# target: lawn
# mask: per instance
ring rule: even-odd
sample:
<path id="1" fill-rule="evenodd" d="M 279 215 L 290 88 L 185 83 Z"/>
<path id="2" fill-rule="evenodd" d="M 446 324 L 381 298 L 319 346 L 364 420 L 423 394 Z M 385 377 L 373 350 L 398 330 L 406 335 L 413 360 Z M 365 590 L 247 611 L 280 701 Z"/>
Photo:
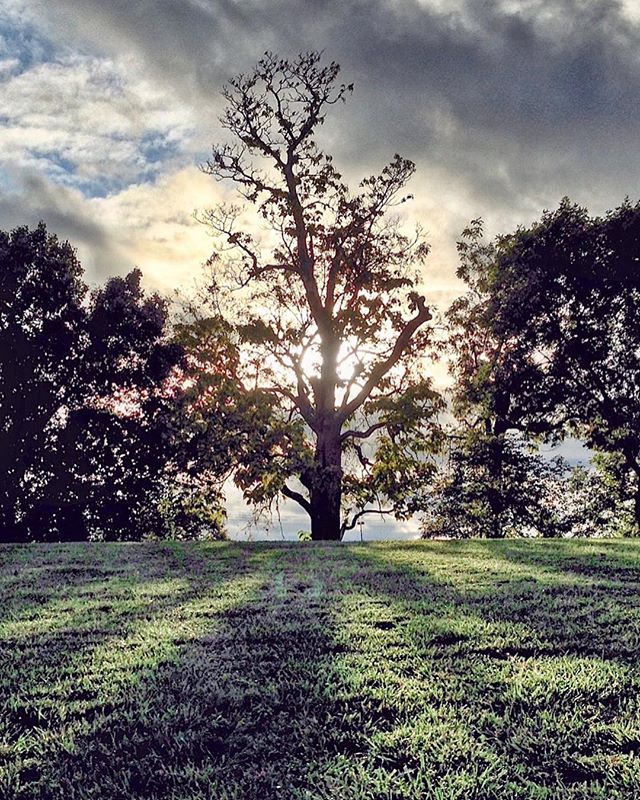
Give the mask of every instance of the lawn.
<path id="1" fill-rule="evenodd" d="M 640 543 L 621 541 L 473 542 L 354 544 L 350 545 L 217 543 L 33 545 L 0 547 L 0 797 L 21 800 L 44 798 L 126 800 L 130 798 L 300 800 L 515 798 L 625 798 L 640 797 Z"/>

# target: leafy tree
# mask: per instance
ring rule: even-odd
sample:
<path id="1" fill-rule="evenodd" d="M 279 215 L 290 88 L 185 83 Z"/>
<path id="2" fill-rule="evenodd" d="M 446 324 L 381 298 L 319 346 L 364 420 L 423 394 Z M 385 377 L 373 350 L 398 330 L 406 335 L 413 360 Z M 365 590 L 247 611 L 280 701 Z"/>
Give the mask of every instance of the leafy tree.
<path id="1" fill-rule="evenodd" d="M 573 536 L 587 537 L 594 536 L 631 536 L 638 535 L 634 517 L 635 476 L 629 470 L 623 457 L 618 453 L 594 453 L 590 468 L 579 466 L 574 468 L 568 477 L 563 495 L 563 510 L 567 521 L 566 526 Z"/>
<path id="2" fill-rule="evenodd" d="M 145 296 L 141 288 L 139 271 L 108 281 L 104 287 L 90 293 L 82 280 L 82 269 L 71 246 L 50 234 L 42 223 L 33 230 L 23 227 L 0 235 L 0 540 L 21 539 L 49 534 L 65 538 L 85 536 L 89 516 L 114 514 L 120 506 L 119 525 L 131 524 L 132 506 L 123 504 L 124 497 L 144 496 L 143 483 L 150 484 L 157 472 L 159 452 L 155 443 L 143 442 L 146 422 L 124 413 L 136 396 L 149 399 L 181 358 L 181 349 L 166 339 L 167 306 L 157 295 Z M 129 483 L 128 496 L 123 484 Z"/>
<path id="3" fill-rule="evenodd" d="M 627 203 L 601 217 L 589 217 L 587 210 L 564 200 L 556 211 L 544 213 L 540 221 L 487 244 L 483 242 L 479 221 L 468 230 L 461 248 L 461 274 L 470 284 L 471 294 L 458 304 L 455 311 L 463 320 L 459 336 L 472 332 L 468 345 L 459 346 L 457 365 L 462 396 L 481 407 L 504 429 L 511 427 L 553 439 L 570 433 L 583 437 L 588 445 L 600 451 L 619 454 L 635 480 L 635 521 L 640 522 L 640 211 L 640 206 Z"/>
<path id="4" fill-rule="evenodd" d="M 234 141 L 216 147 L 204 170 L 217 178 L 233 182 L 254 212 L 254 225 L 246 224 L 247 206 L 222 205 L 207 212 L 204 218 L 219 238 L 212 260 L 215 291 L 228 319 L 236 325 L 242 341 L 235 375 L 241 392 L 259 393 L 264 411 L 262 431 L 244 453 L 236 478 L 250 500 L 267 502 L 280 494 L 297 502 L 310 516 L 313 539 L 340 539 L 362 514 L 387 510 L 399 514 L 411 513 L 414 503 L 406 481 L 433 468 L 430 458 L 438 436 L 433 420 L 442 402 L 416 368 L 432 337 L 431 314 L 418 290 L 418 266 L 428 252 L 419 230 L 408 236 L 392 211 L 408 197 L 402 196 L 415 165 L 398 156 L 376 176 L 365 178 L 356 192 L 351 192 L 315 137 L 329 107 L 345 99 L 352 87 L 338 83 L 339 66 L 334 63 L 322 65 L 319 53 L 306 53 L 291 61 L 266 54 L 251 73 L 233 78 L 223 92 L 228 104 L 222 122 Z"/>
<path id="5" fill-rule="evenodd" d="M 571 524 L 563 510 L 561 498 L 564 492 L 567 467 L 561 459 L 547 460 L 530 448 L 522 438 L 514 435 L 496 435 L 471 430 L 466 433 L 452 438 L 449 452 L 432 484 L 429 502 L 423 524 L 423 537 L 428 538 L 442 534 L 459 538 L 499 538 L 522 535 L 551 537 L 570 532 Z"/>
<path id="6" fill-rule="evenodd" d="M 523 371 L 519 353 L 511 341 L 492 327 L 488 307 L 495 252 L 493 244 L 482 242 L 481 220 L 474 220 L 464 232 L 458 248 L 461 263 L 456 274 L 466 282 L 468 291 L 454 301 L 447 313 L 447 346 L 450 356 L 449 368 L 454 380 L 451 392 L 451 409 L 455 421 L 449 433 L 448 454 L 433 487 L 430 509 L 432 517 L 425 520 L 425 535 L 434 535 L 440 532 L 463 537 L 479 536 L 501 538 L 511 531 L 543 527 L 548 533 L 550 525 L 534 513 L 536 503 L 541 501 L 545 492 L 535 478 L 549 477 L 543 461 L 528 448 L 521 438 L 515 438 L 509 433 L 521 427 L 522 411 L 518 404 L 518 389 Z M 527 493 L 532 490 L 531 503 Z"/>
<path id="7" fill-rule="evenodd" d="M 226 517 L 222 493 L 218 485 L 210 485 L 207 481 L 194 484 L 184 480 L 167 487 L 158 508 L 163 524 L 164 538 L 183 540 L 222 540 L 227 538 L 225 521 Z"/>

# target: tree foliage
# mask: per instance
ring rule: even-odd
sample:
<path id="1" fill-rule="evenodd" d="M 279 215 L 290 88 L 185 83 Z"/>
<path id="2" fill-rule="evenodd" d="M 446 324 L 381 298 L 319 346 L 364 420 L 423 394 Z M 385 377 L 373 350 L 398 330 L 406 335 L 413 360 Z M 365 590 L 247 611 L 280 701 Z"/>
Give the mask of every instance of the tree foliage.
<path id="1" fill-rule="evenodd" d="M 497 426 L 496 433 L 512 427 L 553 440 L 570 433 L 584 438 L 588 446 L 600 451 L 619 454 L 633 477 L 636 497 L 636 519 L 640 521 L 640 494 L 638 490 L 640 462 L 640 205 L 625 204 L 601 217 L 590 217 L 585 209 L 564 200 L 556 211 L 546 212 L 538 222 L 488 243 L 483 242 L 480 222 L 473 223 L 460 247 L 461 261 L 460 275 L 469 283 L 470 293 L 455 304 L 451 315 L 458 322 L 455 365 L 459 400 L 480 409 Z"/>
<path id="2" fill-rule="evenodd" d="M 536 536 L 549 537 L 572 533 L 573 519 L 565 512 L 568 465 L 560 459 L 547 460 L 517 435 L 497 435 L 469 429 L 466 434 L 452 435 L 449 450 L 431 487 L 430 500 L 423 521 L 423 537 L 444 536 L 458 538 L 500 538 L 516 536 Z"/>
<path id="3" fill-rule="evenodd" d="M 168 442 L 160 420 L 167 418 L 159 390 L 182 357 L 181 348 L 167 339 L 167 305 L 158 295 L 144 296 L 139 270 L 109 281 L 102 287 L 90 292 L 82 280 L 82 268 L 70 244 L 60 241 L 41 224 L 33 230 L 23 227 L 0 235 L 0 524 L 1 539 L 54 538 L 85 538 L 92 532 L 108 537 L 139 537 L 153 530 L 155 519 L 149 510 L 156 507 L 161 475 L 169 459 Z"/>
<path id="4" fill-rule="evenodd" d="M 233 78 L 224 90 L 227 106 L 222 122 L 234 141 L 215 147 L 204 170 L 219 179 L 231 181 L 246 201 L 245 206 L 223 205 L 208 211 L 204 219 L 218 236 L 218 246 L 211 259 L 215 292 L 240 337 L 238 359 L 233 372 L 240 392 L 255 401 L 260 393 L 264 429 L 255 433 L 254 444 L 245 450 L 235 477 L 251 501 L 262 501 L 282 495 L 295 501 L 310 514 L 313 538 L 338 539 L 361 514 L 383 509 L 403 514 L 411 505 L 406 482 L 415 474 L 427 471 L 436 436 L 433 420 L 442 402 L 416 368 L 431 339 L 430 312 L 419 290 L 419 266 L 428 252 L 419 230 L 407 234 L 394 210 L 406 200 L 405 188 L 415 169 L 411 162 L 397 155 L 379 174 L 364 179 L 355 192 L 350 191 L 329 155 L 320 149 L 315 138 L 329 108 L 345 99 L 352 87 L 338 83 L 339 68 L 336 63 L 323 64 L 319 53 L 306 53 L 291 61 L 266 54 L 251 73 Z M 247 223 L 248 207 L 253 208 L 253 225 Z"/>

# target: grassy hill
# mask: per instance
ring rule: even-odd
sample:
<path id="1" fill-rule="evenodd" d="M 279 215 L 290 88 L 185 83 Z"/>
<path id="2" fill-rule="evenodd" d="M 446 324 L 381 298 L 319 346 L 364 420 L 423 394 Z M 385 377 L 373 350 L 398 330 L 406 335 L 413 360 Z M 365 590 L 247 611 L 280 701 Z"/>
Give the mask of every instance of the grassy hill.
<path id="1" fill-rule="evenodd" d="M 583 798 L 608 800 L 640 797 L 640 542 L 480 542 L 345 545 L 201 544 L 98 544 L 0 547 L 0 798 L 120 799 L 129 798 L 298 800 L 428 798 Z"/>

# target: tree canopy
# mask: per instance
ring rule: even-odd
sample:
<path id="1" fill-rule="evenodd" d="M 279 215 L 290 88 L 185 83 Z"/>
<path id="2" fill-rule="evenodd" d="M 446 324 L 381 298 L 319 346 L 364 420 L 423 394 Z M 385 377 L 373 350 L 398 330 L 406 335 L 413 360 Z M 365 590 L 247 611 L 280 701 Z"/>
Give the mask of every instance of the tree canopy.
<path id="1" fill-rule="evenodd" d="M 162 438 L 152 424 L 153 393 L 182 357 L 180 348 L 166 339 L 167 305 L 159 296 L 144 296 L 138 271 L 108 281 L 103 287 L 90 292 L 82 280 L 82 268 L 71 246 L 49 233 L 42 223 L 35 230 L 24 227 L 0 235 L 0 535 L 3 539 L 46 538 L 48 525 L 54 536 L 86 538 L 87 512 L 101 525 L 117 522 L 130 533 L 132 521 L 158 473 L 163 457 Z M 137 415 L 124 413 L 127 406 L 140 401 L 147 411 Z"/>
<path id="2" fill-rule="evenodd" d="M 592 448 L 621 455 L 637 486 L 640 470 L 640 205 L 625 204 L 601 217 L 590 217 L 586 209 L 564 200 L 556 211 L 544 213 L 541 220 L 487 244 L 483 241 L 480 223 L 473 224 L 460 246 L 461 262 L 460 275 L 470 284 L 471 292 L 454 305 L 452 313 L 458 324 L 455 367 L 460 400 L 475 406 L 498 434 L 512 427 L 553 440 L 570 433 L 579 436 Z M 640 494 L 636 487 L 636 518 L 640 523 Z"/>
<path id="3" fill-rule="evenodd" d="M 355 192 L 350 190 L 334 165 L 332 156 L 320 149 L 315 138 L 329 108 L 346 99 L 352 87 L 338 82 L 339 66 L 334 63 L 323 64 L 319 53 L 306 53 L 291 61 L 266 54 L 251 73 L 233 78 L 224 90 L 227 106 L 222 121 L 233 141 L 215 147 L 204 171 L 234 184 L 246 202 L 242 205 L 222 205 L 209 210 L 203 218 L 218 236 L 218 246 L 211 259 L 214 291 L 241 337 L 241 355 L 234 373 L 241 390 L 258 389 L 278 419 L 279 434 L 266 449 L 256 446 L 237 474 L 248 498 L 285 496 L 310 513 L 312 538 L 337 539 L 364 513 L 383 510 L 398 514 L 409 513 L 415 502 L 408 489 L 410 479 L 429 473 L 436 436 L 433 420 L 442 402 L 418 367 L 432 337 L 431 312 L 419 290 L 421 264 L 428 252 L 419 229 L 410 233 L 405 230 L 395 209 L 408 199 L 404 190 L 415 169 L 411 162 L 397 155 L 380 173 L 363 179 Z M 253 226 L 246 224 L 248 207 L 253 211 Z"/>

